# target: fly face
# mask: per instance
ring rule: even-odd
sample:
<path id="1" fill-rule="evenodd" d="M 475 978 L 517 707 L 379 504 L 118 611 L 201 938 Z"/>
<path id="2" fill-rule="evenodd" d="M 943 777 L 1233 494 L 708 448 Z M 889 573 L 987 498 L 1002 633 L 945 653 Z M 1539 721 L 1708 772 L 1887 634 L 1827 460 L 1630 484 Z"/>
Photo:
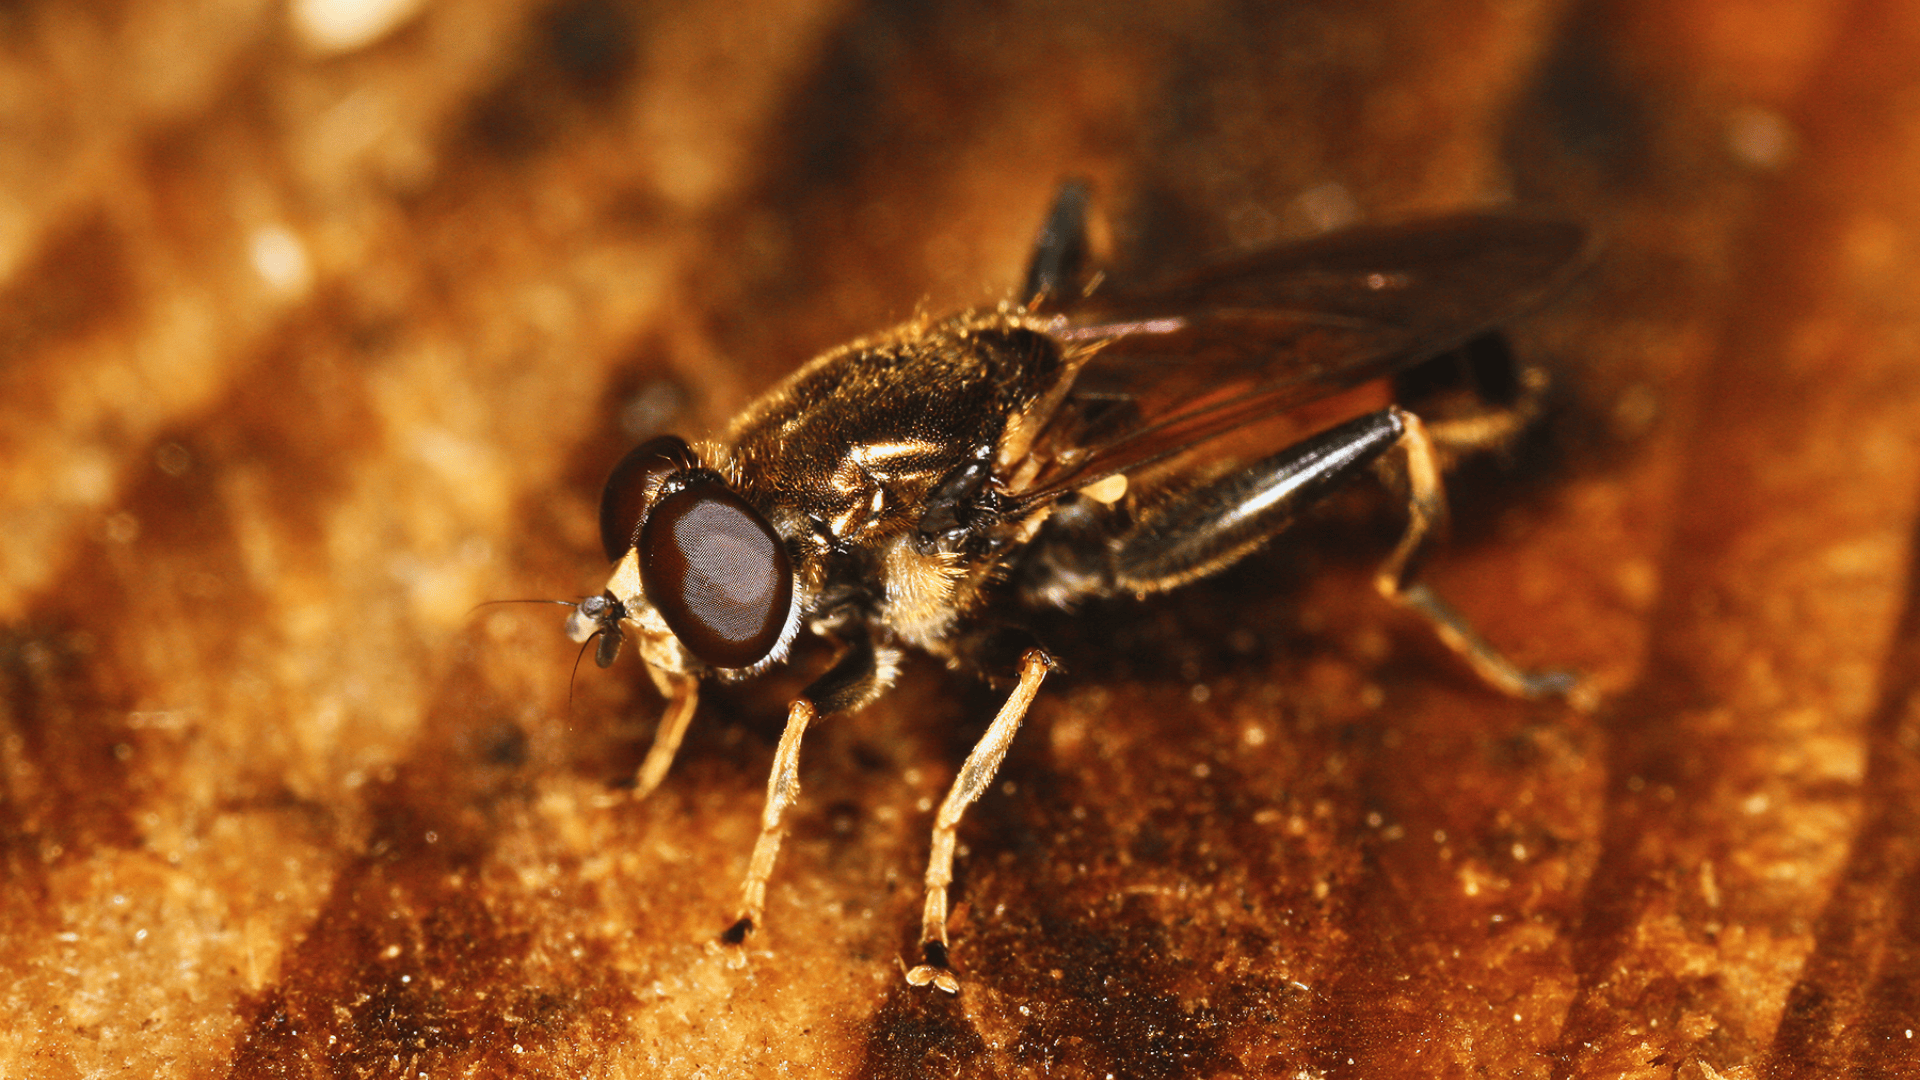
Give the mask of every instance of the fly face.
<path id="1" fill-rule="evenodd" d="M 700 678 L 743 679 L 785 660 L 802 623 L 837 646 L 838 658 L 790 705 L 736 919 L 722 938 L 737 944 L 760 923 L 785 811 L 797 799 L 800 738 L 816 716 L 858 708 L 887 689 L 908 646 L 989 675 L 1013 674 L 1014 689 L 961 769 L 934 823 L 923 916 L 923 960 L 906 978 L 955 992 L 946 939 L 947 894 L 963 811 L 984 792 L 1054 660 L 1017 627 L 1020 607 L 1069 607 L 1090 597 L 1158 593 L 1224 568 L 1263 545 L 1327 493 L 1381 467 L 1397 474 L 1407 495 L 1409 526 L 1375 580 L 1383 597 L 1426 618 L 1438 636 L 1496 688 L 1530 698 L 1576 695 L 1572 678 L 1513 665 L 1414 577 L 1419 554 L 1445 512 L 1440 469 L 1450 450 L 1495 438 L 1524 408 L 1490 394 L 1484 416 L 1434 427 L 1400 404 L 1370 408 L 1246 463 L 1209 459 L 1218 439 L 1373 383 L 1418 388 L 1435 358 L 1454 357 L 1473 370 L 1492 328 L 1552 294 L 1582 262 L 1583 232 L 1561 223 L 1473 215 L 1333 234 L 1211 266 L 1144 288 L 1095 290 L 1085 272 L 1085 188 L 1068 185 L 1042 232 L 1019 304 L 916 322 L 818 357 L 747 409 L 721 441 L 694 448 L 670 435 L 637 446 L 612 470 L 600 508 L 601 538 L 614 570 L 605 592 L 576 604 L 566 629 L 607 667 L 629 633 L 668 706 L 636 782 L 641 796 L 661 782 L 694 712 Z"/>

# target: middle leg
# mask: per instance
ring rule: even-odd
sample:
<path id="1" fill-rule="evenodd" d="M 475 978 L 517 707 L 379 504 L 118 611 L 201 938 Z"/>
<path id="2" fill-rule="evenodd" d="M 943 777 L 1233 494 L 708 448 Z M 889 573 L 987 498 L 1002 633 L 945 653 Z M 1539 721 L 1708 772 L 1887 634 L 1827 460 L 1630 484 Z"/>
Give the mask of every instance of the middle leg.
<path id="1" fill-rule="evenodd" d="M 967 808 L 986 792 L 1046 675 L 1056 664 L 1043 650 L 1032 648 L 1021 659 L 1017 685 L 962 766 L 937 814 L 925 883 L 926 892 L 921 939 L 924 961 L 907 972 L 906 979 L 913 986 L 933 985 L 950 993 L 957 993 L 960 984 L 948 965 L 948 942 L 947 935 L 948 895 L 957 842 L 957 827 Z"/>

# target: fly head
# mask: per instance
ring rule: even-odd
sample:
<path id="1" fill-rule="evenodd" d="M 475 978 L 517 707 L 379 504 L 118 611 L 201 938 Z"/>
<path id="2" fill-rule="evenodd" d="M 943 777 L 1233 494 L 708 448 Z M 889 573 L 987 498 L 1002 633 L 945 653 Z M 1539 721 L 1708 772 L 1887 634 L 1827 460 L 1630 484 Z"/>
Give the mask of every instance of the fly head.
<path id="1" fill-rule="evenodd" d="M 702 465 L 685 441 L 665 435 L 638 445 L 610 473 L 599 510 L 604 549 L 617 566 L 605 594 L 583 601 L 567 624 L 570 637 L 581 642 L 600 636 L 596 660 L 604 668 L 619 650 L 623 623 L 634 626 L 647 661 L 674 671 L 686 669 L 674 656 L 681 651 L 699 664 L 720 669 L 749 669 L 770 657 L 794 633 L 794 573 L 786 545 L 761 513 L 733 490 L 719 473 Z M 680 649 L 670 649 L 662 638 L 670 635 Z"/>

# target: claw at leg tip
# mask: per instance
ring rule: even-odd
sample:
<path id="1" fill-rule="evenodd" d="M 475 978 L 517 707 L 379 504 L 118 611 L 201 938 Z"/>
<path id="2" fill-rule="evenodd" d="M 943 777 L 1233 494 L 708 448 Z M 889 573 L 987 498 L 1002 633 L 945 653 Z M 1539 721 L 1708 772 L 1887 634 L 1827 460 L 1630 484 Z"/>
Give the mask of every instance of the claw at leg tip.
<path id="1" fill-rule="evenodd" d="M 947 947 L 943 942 L 933 940 L 922 943 L 924 962 L 907 971 L 905 978 L 909 984 L 916 987 L 932 985 L 950 994 L 958 994 L 959 981 L 948 965 Z"/>
<path id="2" fill-rule="evenodd" d="M 958 979 L 951 971 L 939 969 L 923 964 L 910 969 L 905 976 L 909 985 L 916 987 L 931 985 L 950 994 L 957 994 L 959 989 Z"/>

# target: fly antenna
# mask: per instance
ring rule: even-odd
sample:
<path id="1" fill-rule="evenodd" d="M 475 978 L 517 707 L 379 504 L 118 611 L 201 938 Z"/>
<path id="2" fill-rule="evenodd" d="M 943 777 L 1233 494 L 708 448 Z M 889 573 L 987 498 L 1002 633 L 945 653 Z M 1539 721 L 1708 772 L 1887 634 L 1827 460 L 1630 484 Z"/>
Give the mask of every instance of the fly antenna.
<path id="1" fill-rule="evenodd" d="M 525 603 L 538 604 L 554 604 L 571 607 L 577 607 L 577 602 L 540 598 L 542 599 L 513 599 L 491 600 L 479 603 L 469 610 L 469 617 L 482 607 L 500 604 Z"/>

